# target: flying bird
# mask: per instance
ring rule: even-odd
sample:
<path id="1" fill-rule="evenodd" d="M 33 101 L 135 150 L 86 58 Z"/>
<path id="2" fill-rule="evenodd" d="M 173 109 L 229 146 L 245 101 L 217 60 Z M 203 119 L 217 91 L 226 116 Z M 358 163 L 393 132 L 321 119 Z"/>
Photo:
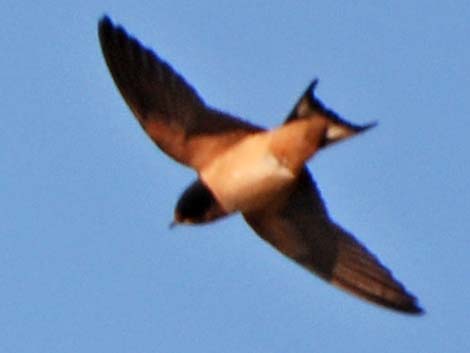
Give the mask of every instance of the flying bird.
<path id="1" fill-rule="evenodd" d="M 336 142 L 368 130 L 376 124 L 358 125 L 349 123 L 323 104 L 315 95 L 316 79 L 310 84 L 282 125 L 271 130 L 266 129 L 213 108 L 206 104 L 193 87 L 165 61 L 105 16 L 99 21 L 98 30 L 102 51 L 109 70 L 119 91 L 142 127 L 159 148 L 175 160 L 195 170 L 199 176 L 182 194 L 175 207 L 174 223 L 200 224 L 213 221 L 236 212 L 241 212 L 245 220 L 259 236 L 285 255 L 325 280 L 361 298 L 388 308 L 407 313 L 422 313 L 417 300 L 374 255 L 356 240 L 354 236 L 332 221 L 306 163 L 317 151 Z"/>

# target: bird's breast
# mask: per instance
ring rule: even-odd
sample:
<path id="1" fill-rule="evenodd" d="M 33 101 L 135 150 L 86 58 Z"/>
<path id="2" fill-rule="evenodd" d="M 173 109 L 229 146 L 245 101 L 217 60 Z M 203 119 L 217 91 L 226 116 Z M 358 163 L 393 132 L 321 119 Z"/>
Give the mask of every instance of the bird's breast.
<path id="1" fill-rule="evenodd" d="M 225 211 L 230 212 L 238 211 L 245 212 L 261 208 L 279 197 L 279 193 L 294 180 L 295 176 L 289 168 L 282 163 L 270 149 L 272 137 L 269 133 L 261 133 L 249 136 L 217 158 L 200 172 L 201 178 L 210 189 L 221 204 Z"/>

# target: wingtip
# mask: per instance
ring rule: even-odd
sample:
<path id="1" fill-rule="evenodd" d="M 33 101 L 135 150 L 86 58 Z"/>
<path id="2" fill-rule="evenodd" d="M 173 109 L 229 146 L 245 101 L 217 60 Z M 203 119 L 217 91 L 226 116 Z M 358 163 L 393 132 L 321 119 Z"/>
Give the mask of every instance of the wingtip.
<path id="1" fill-rule="evenodd" d="M 111 19 L 108 15 L 105 14 L 99 19 L 98 24 L 98 33 L 101 44 L 105 38 L 109 36 L 113 29 L 114 25 Z"/>
<path id="2" fill-rule="evenodd" d="M 414 306 L 407 311 L 407 313 L 418 316 L 422 316 L 426 314 L 426 311 L 421 307 L 417 305 L 415 306 Z"/>
<path id="3" fill-rule="evenodd" d="M 416 316 L 416 317 L 421 316 L 422 316 L 426 313 L 425 310 L 418 305 L 417 304 L 413 304 L 413 305 L 406 307 L 392 307 L 389 309 L 393 309 L 395 312 L 407 315 Z"/>
<path id="4" fill-rule="evenodd" d="M 416 297 L 412 296 L 413 300 L 406 306 L 402 308 L 401 308 L 403 312 L 409 314 L 413 315 L 420 316 L 424 315 L 426 313 L 425 309 L 420 306 Z"/>
<path id="5" fill-rule="evenodd" d="M 413 300 L 410 302 L 405 304 L 401 303 L 400 304 L 396 303 L 386 302 L 376 301 L 375 304 L 377 304 L 381 307 L 391 310 L 396 313 L 401 314 L 415 316 L 422 316 L 426 313 L 424 309 L 418 304 L 416 299 L 413 296 Z"/>
<path id="6" fill-rule="evenodd" d="M 391 301 L 387 302 L 380 302 L 380 299 L 377 303 L 394 310 L 400 313 L 409 315 L 420 316 L 425 314 L 425 310 L 419 305 L 418 300 L 414 295 L 408 292 L 403 287 L 404 294 L 407 298 L 407 300 L 396 302 Z"/>
<path id="7" fill-rule="evenodd" d="M 98 27 L 100 28 L 112 26 L 112 21 L 110 17 L 106 14 L 103 14 L 100 18 L 98 22 Z"/>

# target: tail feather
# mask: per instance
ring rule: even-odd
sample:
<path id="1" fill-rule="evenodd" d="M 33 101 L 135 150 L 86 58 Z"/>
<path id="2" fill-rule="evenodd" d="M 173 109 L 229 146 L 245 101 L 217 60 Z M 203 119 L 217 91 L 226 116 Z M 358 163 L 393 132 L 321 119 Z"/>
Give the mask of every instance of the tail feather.
<path id="1" fill-rule="evenodd" d="M 314 79 L 308 87 L 297 103 L 292 111 L 288 116 L 285 123 L 288 123 L 294 120 L 307 118 L 311 118 L 315 116 L 321 116 L 326 117 L 329 122 L 321 147 L 323 147 L 363 132 L 377 125 L 377 122 L 373 122 L 363 125 L 352 124 L 341 117 L 335 112 L 324 105 L 315 95 L 315 89 L 318 84 L 318 79 Z"/>

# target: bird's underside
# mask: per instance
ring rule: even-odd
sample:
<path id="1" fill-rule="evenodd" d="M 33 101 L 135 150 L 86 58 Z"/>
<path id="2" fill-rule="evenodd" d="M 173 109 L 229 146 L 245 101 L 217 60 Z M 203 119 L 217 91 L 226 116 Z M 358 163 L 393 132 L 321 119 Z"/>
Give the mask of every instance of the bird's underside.
<path id="1" fill-rule="evenodd" d="M 114 25 L 107 16 L 99 22 L 99 37 L 104 57 L 116 85 L 142 127 L 159 148 L 175 160 L 196 170 L 200 177 L 187 188 L 178 201 L 175 212 L 175 222 L 199 224 L 215 220 L 235 211 L 242 211 L 244 218 L 258 235 L 289 258 L 333 284 L 371 302 L 406 313 L 422 313 L 415 299 L 375 257 L 350 234 L 331 220 L 316 185 L 304 164 L 317 150 L 366 130 L 375 124 L 360 126 L 349 123 L 324 106 L 314 95 L 316 80 L 306 90 L 282 126 L 274 130 L 267 130 L 207 106 L 192 87 L 165 62 L 127 33 L 122 27 Z M 250 164 L 244 164 L 244 160 L 251 160 Z M 243 189 L 238 183 L 243 179 Z"/>

